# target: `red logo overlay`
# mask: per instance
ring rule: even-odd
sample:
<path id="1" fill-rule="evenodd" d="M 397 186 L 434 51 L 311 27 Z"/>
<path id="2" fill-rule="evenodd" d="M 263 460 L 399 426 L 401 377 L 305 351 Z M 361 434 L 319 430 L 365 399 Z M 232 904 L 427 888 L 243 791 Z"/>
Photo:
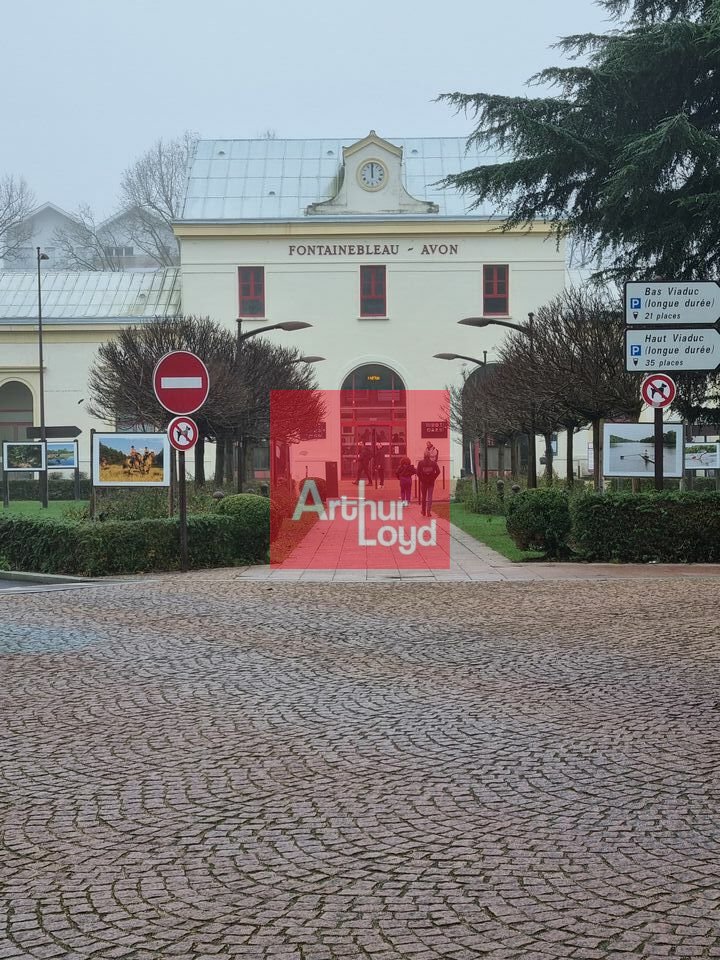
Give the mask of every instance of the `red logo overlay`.
<path id="1" fill-rule="evenodd" d="M 271 400 L 271 564 L 278 568 L 327 570 L 336 569 L 447 569 L 450 565 L 449 507 L 450 465 L 449 397 L 447 391 L 408 391 L 376 389 L 369 383 L 369 389 L 346 391 L 272 391 Z"/>

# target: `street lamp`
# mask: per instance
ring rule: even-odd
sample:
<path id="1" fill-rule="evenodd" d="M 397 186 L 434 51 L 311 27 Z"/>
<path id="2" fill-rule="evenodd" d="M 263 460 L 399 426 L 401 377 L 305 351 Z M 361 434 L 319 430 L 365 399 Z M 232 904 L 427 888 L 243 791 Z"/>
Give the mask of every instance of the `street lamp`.
<path id="1" fill-rule="evenodd" d="M 320 362 L 326 360 L 326 358 L 322 356 L 316 355 L 311 355 L 307 356 L 302 356 L 293 360 L 292 363 L 311 363 Z"/>
<path id="2" fill-rule="evenodd" d="M 479 317 L 468 317 L 457 321 L 461 325 L 465 325 L 477 328 L 485 328 L 491 326 L 502 326 L 516 331 L 528 337 L 530 346 L 530 352 L 534 362 L 534 313 L 529 311 L 527 325 L 518 324 L 508 321 Z M 531 401 L 531 429 L 528 435 L 528 488 L 537 488 L 536 440 L 535 429 L 535 408 L 534 401 Z"/>
<path id="3" fill-rule="evenodd" d="M 301 321 L 287 321 L 263 326 L 242 334 L 242 318 L 237 318 L 237 361 L 239 361 L 240 351 L 242 342 L 260 334 L 273 330 L 280 330 L 291 332 L 312 327 L 312 323 Z M 244 448 L 243 439 L 239 430 L 236 454 L 236 492 L 241 493 L 243 489 Z M 298 358 L 297 362 L 307 359 L 307 363 L 325 359 L 321 357 L 308 357 L 310 358 Z"/>
<path id="4" fill-rule="evenodd" d="M 463 360 L 474 363 L 483 368 L 487 367 L 487 351 L 483 351 L 484 356 L 483 360 L 465 355 L 461 355 L 454 353 L 439 353 L 434 355 L 434 358 L 445 360 Z M 488 451 L 488 437 L 487 430 L 484 430 L 482 442 L 483 444 L 483 480 L 486 486 L 489 482 Z M 473 475 L 475 472 L 473 465 Z M 477 492 L 477 482 L 476 484 L 476 494 Z"/>
<path id="5" fill-rule="evenodd" d="M 245 340 L 265 332 L 277 329 L 289 332 L 307 328 L 312 326 L 311 323 L 300 321 L 288 321 L 264 326 L 250 331 L 244 334 L 242 332 L 242 318 L 237 318 L 237 341 L 238 345 Z"/>
<path id="6" fill-rule="evenodd" d="M 41 504 L 43 508 L 48 508 L 48 483 L 47 462 L 44 381 L 43 335 L 42 318 L 41 261 L 49 260 L 48 255 L 41 252 L 41 248 L 37 246 L 37 285 L 38 307 L 38 336 L 39 358 L 39 395 L 40 417 L 40 440 L 43 448 L 45 459 L 45 470 L 40 472 L 39 477 Z"/>

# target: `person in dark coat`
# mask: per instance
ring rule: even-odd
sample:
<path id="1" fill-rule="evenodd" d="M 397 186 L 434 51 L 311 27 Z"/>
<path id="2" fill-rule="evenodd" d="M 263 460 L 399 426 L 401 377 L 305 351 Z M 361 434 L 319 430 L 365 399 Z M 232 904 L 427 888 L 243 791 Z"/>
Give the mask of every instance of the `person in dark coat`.
<path id="1" fill-rule="evenodd" d="M 424 456 L 418 463 L 416 470 L 420 487 L 421 512 L 423 516 L 431 516 L 431 512 L 433 497 L 434 484 L 437 476 L 441 473 L 437 463 L 430 454 L 430 451 L 426 451 Z"/>
<path id="2" fill-rule="evenodd" d="M 385 456 L 385 449 L 382 445 L 378 443 L 375 448 L 374 465 L 379 486 L 384 488 Z"/>
<path id="3" fill-rule="evenodd" d="M 410 502 L 412 494 L 412 478 L 416 472 L 415 468 L 408 457 L 403 457 L 400 462 L 395 476 L 399 479 L 400 487 L 400 497 L 404 505 L 408 506 Z"/>
<path id="4" fill-rule="evenodd" d="M 357 471 L 356 478 L 354 482 L 357 485 L 361 479 L 366 479 L 369 484 L 372 484 L 372 478 L 370 470 L 370 466 L 372 461 L 372 450 L 370 446 L 362 443 L 359 446 L 357 462 Z"/>

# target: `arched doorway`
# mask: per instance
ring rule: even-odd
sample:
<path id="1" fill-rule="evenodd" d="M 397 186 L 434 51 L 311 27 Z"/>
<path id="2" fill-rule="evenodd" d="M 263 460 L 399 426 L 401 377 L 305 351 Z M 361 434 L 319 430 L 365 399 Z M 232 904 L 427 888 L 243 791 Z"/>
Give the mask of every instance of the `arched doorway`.
<path id="1" fill-rule="evenodd" d="M 402 456 L 407 454 L 407 410 L 404 381 L 390 368 L 378 362 L 360 365 L 346 377 L 341 388 L 341 477 L 348 480 L 354 476 L 357 453 L 361 443 L 375 448 L 379 443 L 386 450 L 387 470 L 393 475 Z"/>
<path id="2" fill-rule="evenodd" d="M 0 442 L 16 442 L 27 441 L 26 428 L 33 426 L 33 398 L 32 393 L 26 385 L 18 381 L 9 381 L 0 386 Z M 3 464 L 0 458 L 0 471 Z"/>

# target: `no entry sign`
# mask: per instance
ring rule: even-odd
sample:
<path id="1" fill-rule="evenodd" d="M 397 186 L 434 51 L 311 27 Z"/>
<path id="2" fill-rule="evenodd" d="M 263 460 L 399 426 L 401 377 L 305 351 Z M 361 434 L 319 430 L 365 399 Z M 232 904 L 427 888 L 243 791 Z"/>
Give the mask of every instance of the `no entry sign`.
<path id="1" fill-rule="evenodd" d="M 168 426 L 168 436 L 170 444 L 177 450 L 182 452 L 192 449 L 197 442 L 198 436 L 198 427 L 194 420 L 186 416 L 181 416 L 173 419 Z"/>
<path id="2" fill-rule="evenodd" d="M 209 390 L 209 376 L 206 366 L 200 358 L 188 351 L 175 351 L 167 354 L 158 361 L 153 374 L 153 384 L 155 395 L 162 406 L 171 413 L 180 415 L 193 413 L 201 407 L 207 398 Z"/>
<path id="3" fill-rule="evenodd" d="M 650 406 L 657 408 L 663 408 L 669 406 L 675 398 L 676 392 L 676 387 L 672 378 L 665 374 L 653 374 L 645 379 L 641 388 L 641 395 L 644 402 Z"/>

